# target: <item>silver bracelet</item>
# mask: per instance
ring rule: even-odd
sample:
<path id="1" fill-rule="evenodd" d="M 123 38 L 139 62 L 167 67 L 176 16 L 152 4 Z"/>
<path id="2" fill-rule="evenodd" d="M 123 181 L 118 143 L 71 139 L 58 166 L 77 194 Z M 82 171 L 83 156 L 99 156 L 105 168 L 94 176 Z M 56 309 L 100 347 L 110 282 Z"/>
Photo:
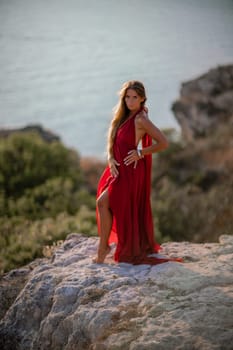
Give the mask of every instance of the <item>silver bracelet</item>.
<path id="1" fill-rule="evenodd" d="M 144 157 L 142 154 L 142 149 L 137 149 L 137 152 L 138 156 L 140 159 Z"/>

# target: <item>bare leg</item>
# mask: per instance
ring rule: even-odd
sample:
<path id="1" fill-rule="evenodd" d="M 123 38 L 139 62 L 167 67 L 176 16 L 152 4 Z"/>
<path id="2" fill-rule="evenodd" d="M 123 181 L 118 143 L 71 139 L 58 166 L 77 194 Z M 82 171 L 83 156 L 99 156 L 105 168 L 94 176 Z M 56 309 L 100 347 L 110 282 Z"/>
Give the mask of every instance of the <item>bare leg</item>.
<path id="1" fill-rule="evenodd" d="M 110 251 L 111 250 L 108 244 L 108 241 L 112 225 L 112 214 L 110 210 L 109 205 L 108 191 L 106 189 L 99 197 L 97 200 L 97 206 L 100 223 L 100 238 L 97 257 L 93 260 L 93 262 L 98 263 L 103 263 L 105 259 L 105 258 Z"/>

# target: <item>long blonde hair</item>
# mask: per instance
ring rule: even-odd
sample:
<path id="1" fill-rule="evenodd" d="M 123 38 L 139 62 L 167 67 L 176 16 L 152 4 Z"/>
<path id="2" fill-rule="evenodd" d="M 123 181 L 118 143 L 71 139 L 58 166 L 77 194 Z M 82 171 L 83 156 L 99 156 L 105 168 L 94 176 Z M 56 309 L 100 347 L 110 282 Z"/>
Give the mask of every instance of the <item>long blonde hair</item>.
<path id="1" fill-rule="evenodd" d="M 138 95 L 144 99 L 141 103 L 143 107 L 145 103 L 147 98 L 146 97 L 145 89 L 143 84 L 139 81 L 136 81 L 132 80 L 134 81 L 129 81 L 124 83 L 119 93 L 120 98 L 118 103 L 115 107 L 113 111 L 114 111 L 113 119 L 112 119 L 108 133 L 108 137 L 107 148 L 108 157 L 112 157 L 113 155 L 113 146 L 117 130 L 127 118 L 130 112 L 125 102 L 125 97 L 128 89 L 132 89 L 135 90 Z"/>

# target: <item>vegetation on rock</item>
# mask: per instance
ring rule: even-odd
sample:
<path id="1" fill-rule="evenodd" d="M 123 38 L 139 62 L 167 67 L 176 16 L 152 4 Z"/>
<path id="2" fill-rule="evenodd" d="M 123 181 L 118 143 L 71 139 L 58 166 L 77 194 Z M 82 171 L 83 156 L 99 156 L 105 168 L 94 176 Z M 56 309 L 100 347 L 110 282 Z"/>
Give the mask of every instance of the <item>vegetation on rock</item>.
<path id="1" fill-rule="evenodd" d="M 95 197 L 91 195 L 85 183 L 83 172 L 80 165 L 80 158 L 77 152 L 67 149 L 60 141 L 46 142 L 37 132 L 21 133 L 11 133 L 7 138 L 0 138 L 0 267 L 0 272 L 6 271 L 26 263 L 43 254 L 43 246 L 65 238 L 71 231 L 82 232 L 86 234 L 96 234 L 95 215 Z"/>

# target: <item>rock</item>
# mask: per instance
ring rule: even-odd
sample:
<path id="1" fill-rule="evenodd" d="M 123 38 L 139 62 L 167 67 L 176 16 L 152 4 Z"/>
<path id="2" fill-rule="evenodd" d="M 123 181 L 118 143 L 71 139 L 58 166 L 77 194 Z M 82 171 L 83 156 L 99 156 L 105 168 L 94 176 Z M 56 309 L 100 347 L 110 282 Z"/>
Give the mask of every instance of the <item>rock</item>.
<path id="1" fill-rule="evenodd" d="M 44 260 L 29 273 L 27 282 L 1 321 L 0 326 L 0 349 L 5 350 L 13 349 L 32 350 L 111 350 L 152 350 L 197 349 L 201 350 L 232 349 L 233 329 L 233 236 L 220 236 L 220 243 L 197 244 L 185 242 L 179 243 L 167 243 L 163 245 L 163 255 L 184 257 L 184 263 L 170 262 L 155 266 L 144 265 L 114 264 L 111 254 L 103 265 L 92 264 L 92 258 L 96 253 L 98 238 L 85 238 L 78 234 L 71 234 L 50 260 Z"/>
<path id="2" fill-rule="evenodd" d="M 43 140 L 47 142 L 59 141 L 60 139 L 61 138 L 49 130 L 46 129 L 40 125 L 29 125 L 27 126 L 22 128 L 12 129 L 0 129 L 0 137 L 7 137 L 12 134 L 20 132 L 21 133 L 35 132 L 40 135 Z"/>
<path id="3" fill-rule="evenodd" d="M 171 106 L 177 120 L 181 126 L 183 135 L 186 140 L 191 141 L 197 137 L 209 135 L 219 124 L 228 123 L 232 125 L 233 121 L 233 65 L 229 65 L 225 66 L 220 66 L 197 78 L 191 81 L 183 83 L 181 89 L 181 97 Z"/>
<path id="4" fill-rule="evenodd" d="M 0 277 L 0 306 L 1 304 L 0 313 L 0 319 L 2 319 L 7 311 L 15 300 L 16 298 L 27 282 L 30 276 L 31 271 L 40 264 L 41 266 L 46 261 L 45 259 L 41 260 L 42 259 L 36 259 L 25 267 L 20 268 L 11 270 L 10 272 Z"/>
<path id="5" fill-rule="evenodd" d="M 172 135 L 170 130 L 169 147 L 166 151 L 156 154 L 154 164 L 152 194 L 154 201 L 154 211 L 158 224 L 158 231 L 171 240 L 184 240 L 196 242 L 217 242 L 221 233 L 232 234 L 233 229 L 233 99 L 233 65 L 216 67 L 198 78 L 182 84 L 180 97 L 172 106 L 174 114 L 181 126 L 182 134 L 180 140 Z"/>

